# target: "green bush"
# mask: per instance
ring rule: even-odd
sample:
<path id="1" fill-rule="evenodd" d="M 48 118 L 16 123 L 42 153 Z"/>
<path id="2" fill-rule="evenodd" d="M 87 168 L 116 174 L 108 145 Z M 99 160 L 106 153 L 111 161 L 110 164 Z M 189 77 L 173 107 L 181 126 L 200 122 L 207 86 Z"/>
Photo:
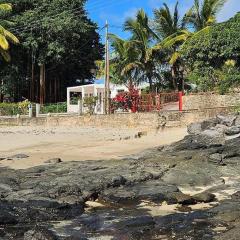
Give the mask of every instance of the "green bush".
<path id="1" fill-rule="evenodd" d="M 181 55 L 188 73 L 187 76 L 187 81 L 195 83 L 200 91 L 217 91 L 221 94 L 228 92 L 232 89 L 240 86 L 240 30 L 239 32 L 240 24 L 240 12 L 226 22 L 213 25 L 204 31 L 202 31 L 195 35 L 185 42 L 181 50 Z"/>
<path id="2" fill-rule="evenodd" d="M 85 108 L 86 107 L 88 110 L 88 112 L 87 113 L 91 115 L 95 114 L 94 113 L 94 110 L 98 100 L 98 97 L 90 96 L 89 97 L 85 97 L 84 100 L 83 104 Z"/>
<path id="3" fill-rule="evenodd" d="M 42 105 L 41 108 L 40 113 L 44 114 L 51 113 L 66 113 L 67 111 L 67 103 L 65 102 L 63 103 L 50 104 Z"/>
<path id="4" fill-rule="evenodd" d="M 0 116 L 13 116 L 18 114 L 23 115 L 29 114 L 28 113 L 28 107 L 30 103 L 29 101 L 22 101 L 24 102 L 14 103 L 0 103 Z"/>
<path id="5" fill-rule="evenodd" d="M 225 94 L 232 90 L 232 89 L 237 88 L 240 86 L 240 68 L 233 65 L 226 65 L 227 61 L 221 68 L 217 68 L 215 69 L 211 67 L 202 67 L 198 69 L 197 68 L 190 72 L 187 76 L 187 81 L 193 83 L 194 83 L 198 86 L 198 90 L 204 92 L 209 91 L 213 91 L 217 92 L 221 94 Z"/>

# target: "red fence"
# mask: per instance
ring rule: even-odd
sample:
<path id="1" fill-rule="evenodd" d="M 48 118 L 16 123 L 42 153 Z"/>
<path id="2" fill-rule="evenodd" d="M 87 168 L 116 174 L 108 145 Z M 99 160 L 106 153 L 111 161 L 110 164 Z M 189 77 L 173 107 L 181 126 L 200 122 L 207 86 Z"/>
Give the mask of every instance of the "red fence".
<path id="1" fill-rule="evenodd" d="M 125 92 L 120 94 L 114 99 L 112 101 L 111 107 L 113 112 L 117 110 L 122 109 L 123 111 L 127 111 L 131 110 L 133 112 L 148 112 L 166 110 L 178 110 L 182 111 L 182 93 L 175 92 L 169 93 L 159 93 L 143 94 L 139 95 L 138 91 L 136 91 L 132 93 L 127 93 Z"/>
<path id="2" fill-rule="evenodd" d="M 159 111 L 163 109 L 167 106 L 171 104 L 176 104 L 176 107 L 181 97 L 179 93 L 177 92 L 173 92 L 175 93 L 169 93 L 151 94 L 144 94 L 140 96 L 139 104 L 138 107 L 138 111 L 143 112 Z"/>

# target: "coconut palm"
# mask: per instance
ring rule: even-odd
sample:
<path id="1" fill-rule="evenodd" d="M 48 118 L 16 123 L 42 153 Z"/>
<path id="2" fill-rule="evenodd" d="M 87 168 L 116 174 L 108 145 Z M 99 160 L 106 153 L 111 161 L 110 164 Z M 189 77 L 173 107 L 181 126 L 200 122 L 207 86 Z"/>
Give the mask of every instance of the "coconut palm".
<path id="1" fill-rule="evenodd" d="M 139 76 L 138 78 L 139 71 L 139 67 L 141 64 L 138 60 L 138 58 L 139 54 L 134 41 L 130 40 L 124 40 L 113 34 L 109 34 L 109 36 L 114 53 L 111 59 L 110 64 L 110 73 L 111 81 L 118 84 L 123 84 L 127 86 L 130 90 L 133 86 L 135 86 L 139 84 Z"/>
<path id="2" fill-rule="evenodd" d="M 10 46 L 9 42 L 16 44 L 20 43 L 19 42 L 18 38 L 13 34 L 9 31 L 5 29 L 1 24 L 0 26 L 0 54 L 1 54 L 5 61 L 10 61 L 10 55 L 8 51 L 10 47 Z M 12 11 L 12 5 L 7 3 L 3 3 L 5 4 L 0 4 L 0 11 L 4 12 L 8 12 Z M 6 24 L 9 23 L 9 22 L 3 19 L 0 20 L 2 24 Z"/>
<path id="3" fill-rule="evenodd" d="M 165 3 L 164 3 L 162 8 L 154 10 L 154 20 L 156 32 L 158 33 L 160 39 L 164 39 L 168 37 L 182 29 L 182 23 L 180 19 L 178 7 L 178 2 L 177 2 L 174 9 L 174 13 L 172 14 L 167 4 Z"/>
<path id="4" fill-rule="evenodd" d="M 216 16 L 228 0 L 204 0 L 201 4 L 200 0 L 194 0 L 194 4 L 185 15 L 184 18 L 184 23 L 188 25 L 193 26 L 195 31 L 199 31 L 205 28 L 206 27 L 216 23 Z"/>
<path id="5" fill-rule="evenodd" d="M 179 71 L 180 67 L 179 57 L 177 50 L 181 42 L 185 40 L 184 37 L 188 39 L 189 32 L 183 28 L 183 21 L 180 17 L 178 6 L 178 2 L 177 1 L 173 12 L 170 11 L 170 9 L 166 3 L 163 4 L 163 7 L 154 10 L 154 16 L 155 29 L 158 34 L 160 41 L 155 47 L 157 49 L 167 49 L 169 58 L 168 60 L 171 66 L 172 79 L 173 83 L 173 86 L 176 90 L 179 82 L 179 76 L 183 74 Z"/>
<path id="6" fill-rule="evenodd" d="M 185 15 L 182 20 L 183 28 L 169 36 L 163 41 L 163 43 L 166 47 L 171 46 L 172 46 L 178 43 L 181 44 L 188 40 L 192 36 L 201 32 L 208 31 L 210 26 L 216 22 L 216 17 L 217 13 L 221 10 L 224 5 L 228 0 L 203 0 L 202 4 L 199 0 L 194 0 L 194 4 L 188 11 Z M 192 32 L 187 29 L 192 26 L 194 30 L 193 32 Z M 176 53 L 175 58 L 176 59 L 177 58 L 177 54 Z"/>
<path id="7" fill-rule="evenodd" d="M 129 43 L 133 47 L 135 48 L 138 53 L 138 57 L 136 61 L 128 65 L 128 69 L 135 68 L 137 67 L 142 74 L 139 74 L 141 80 L 149 82 L 151 92 L 153 89 L 153 81 L 157 74 L 156 70 L 156 66 L 153 52 L 154 48 L 154 42 L 153 40 L 159 38 L 149 26 L 149 19 L 145 12 L 141 8 L 137 13 L 135 18 L 131 18 L 127 19 L 124 25 L 124 29 L 132 34 Z"/>
<path id="8" fill-rule="evenodd" d="M 113 52 L 110 57 L 110 79 L 113 83 L 126 85 L 129 88 L 133 87 L 134 85 L 138 85 L 137 79 L 139 79 L 135 76 L 134 76 L 137 71 L 135 67 L 137 64 L 137 59 L 138 55 L 135 48 L 134 47 L 134 43 L 129 40 L 124 40 L 117 36 L 113 34 L 109 34 L 108 36 L 111 43 L 111 46 L 113 50 Z M 97 71 L 96 77 L 98 78 L 102 78 L 105 74 L 105 61 L 101 60 L 95 62 L 96 65 L 98 70 Z"/>
<path id="9" fill-rule="evenodd" d="M 194 4 L 185 15 L 182 20 L 179 19 L 178 8 L 178 3 L 176 3 L 175 9 L 173 15 L 165 3 L 164 7 L 158 10 L 155 10 L 155 22 L 163 39 L 157 47 L 158 48 L 163 48 L 172 49 L 173 51 L 170 56 L 169 62 L 172 67 L 172 73 L 173 79 L 177 77 L 177 73 L 179 66 L 182 70 L 182 66 L 179 65 L 180 59 L 180 54 L 179 49 L 184 46 L 187 40 L 194 35 L 203 33 L 209 31 L 209 26 L 216 22 L 216 14 L 220 11 L 227 0 L 204 0 L 201 4 L 199 0 L 194 0 Z M 189 31 L 189 27 L 193 27 L 194 32 Z M 179 71 L 180 75 L 182 75 L 182 71 Z M 182 87 L 184 85 L 182 82 Z"/>

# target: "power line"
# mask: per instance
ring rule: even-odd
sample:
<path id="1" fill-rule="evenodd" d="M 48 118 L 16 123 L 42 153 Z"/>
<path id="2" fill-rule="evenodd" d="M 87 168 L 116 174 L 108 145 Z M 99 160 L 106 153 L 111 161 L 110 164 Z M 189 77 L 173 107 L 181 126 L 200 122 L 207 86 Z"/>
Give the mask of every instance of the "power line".
<path id="1" fill-rule="evenodd" d="M 24 32 L 28 30 L 31 30 L 37 26 L 38 26 L 45 21 L 46 21 L 46 17 L 45 19 L 36 21 L 28 22 L 28 24 L 33 24 L 30 26 L 24 26 L 17 28 L 10 28 L 10 30 L 14 32 L 14 31 L 19 33 Z M 49 18 L 49 21 L 51 21 L 55 20 L 60 16 L 64 14 L 71 13 L 73 14 L 78 13 L 79 10 L 85 10 L 83 5 L 80 7 L 74 8 L 70 10 L 66 10 L 60 13 L 52 15 L 48 15 L 47 18 Z M 94 4 L 91 6 L 92 8 L 87 9 L 87 11 L 90 11 L 95 10 L 103 9 L 108 6 L 110 4 L 105 2 L 104 4 L 98 2 L 95 6 Z M 114 0 L 109 0 L 112 1 L 116 1 Z"/>

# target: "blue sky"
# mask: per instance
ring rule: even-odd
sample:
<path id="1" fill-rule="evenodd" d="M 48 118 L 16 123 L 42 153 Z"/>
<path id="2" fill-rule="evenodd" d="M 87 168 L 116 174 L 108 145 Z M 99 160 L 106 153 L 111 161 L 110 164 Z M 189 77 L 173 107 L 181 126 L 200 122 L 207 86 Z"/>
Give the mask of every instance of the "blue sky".
<path id="1" fill-rule="evenodd" d="M 165 1 L 172 9 L 177 1 L 175 0 L 88 0 L 87 9 L 91 17 L 94 21 L 98 23 L 99 27 L 104 26 L 105 21 L 108 20 L 110 25 L 110 32 L 118 35 L 122 37 L 127 37 L 127 34 L 122 31 L 121 27 L 125 19 L 129 17 L 134 17 L 134 16 L 139 8 L 143 8 L 151 17 L 153 8 L 160 8 Z M 235 15 L 236 13 L 240 11 L 240 0 L 228 0 L 222 11 L 218 14 L 218 21 L 224 21 Z M 179 0 L 179 6 L 181 14 L 191 7 L 194 0 Z"/>

